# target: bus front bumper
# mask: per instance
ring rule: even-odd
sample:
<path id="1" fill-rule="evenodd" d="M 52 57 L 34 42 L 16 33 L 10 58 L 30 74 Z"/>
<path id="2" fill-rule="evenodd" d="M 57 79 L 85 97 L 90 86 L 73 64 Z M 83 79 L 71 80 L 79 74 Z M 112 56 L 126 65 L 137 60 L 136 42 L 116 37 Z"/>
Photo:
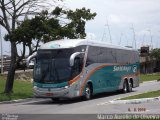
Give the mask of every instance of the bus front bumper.
<path id="1" fill-rule="evenodd" d="M 69 88 L 39 88 L 35 86 L 33 89 L 34 91 L 34 96 L 40 98 L 71 98 L 75 97 L 74 93 L 73 95 Z"/>

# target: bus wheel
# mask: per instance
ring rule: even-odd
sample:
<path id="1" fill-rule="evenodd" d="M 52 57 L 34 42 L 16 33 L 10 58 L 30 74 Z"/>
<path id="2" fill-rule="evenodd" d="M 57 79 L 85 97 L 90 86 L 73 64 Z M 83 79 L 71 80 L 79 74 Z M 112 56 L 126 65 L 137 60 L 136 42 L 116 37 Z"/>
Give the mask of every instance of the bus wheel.
<path id="1" fill-rule="evenodd" d="M 132 92 L 132 84 L 130 79 L 128 82 L 127 88 L 127 92 Z"/>
<path id="2" fill-rule="evenodd" d="M 127 92 L 128 88 L 127 90 L 128 86 L 127 80 L 124 80 L 123 87 L 123 92 L 126 93 L 127 93 Z"/>
<path id="3" fill-rule="evenodd" d="M 87 84 L 85 91 L 85 99 L 87 100 L 91 99 L 92 95 L 92 89 L 90 84 Z"/>

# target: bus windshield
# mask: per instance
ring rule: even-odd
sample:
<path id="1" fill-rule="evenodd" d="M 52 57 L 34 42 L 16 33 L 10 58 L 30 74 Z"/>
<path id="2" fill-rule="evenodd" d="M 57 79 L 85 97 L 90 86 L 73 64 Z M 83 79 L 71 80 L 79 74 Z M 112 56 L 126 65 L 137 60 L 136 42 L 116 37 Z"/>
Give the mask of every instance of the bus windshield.
<path id="1" fill-rule="evenodd" d="M 36 65 L 35 63 L 34 74 L 34 80 L 35 82 L 46 83 L 59 83 L 66 82 L 72 79 L 73 75 L 75 73 L 73 68 L 76 68 L 74 67 L 70 67 L 70 63 L 69 62 L 70 56 L 74 53 L 74 49 L 72 48 L 73 49 L 69 48 L 71 49 L 66 49 L 48 50 L 40 50 L 37 52 Z M 79 67 L 81 66 L 83 65 L 79 65 Z M 80 72 L 79 70 L 78 72 Z"/>

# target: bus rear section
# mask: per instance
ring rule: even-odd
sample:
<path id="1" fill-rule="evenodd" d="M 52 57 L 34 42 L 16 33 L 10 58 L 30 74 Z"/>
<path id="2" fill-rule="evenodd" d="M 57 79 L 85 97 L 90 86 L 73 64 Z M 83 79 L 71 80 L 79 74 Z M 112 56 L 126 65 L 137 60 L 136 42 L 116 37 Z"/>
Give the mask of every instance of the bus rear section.
<path id="1" fill-rule="evenodd" d="M 139 83 L 140 67 L 139 64 L 139 55 L 138 51 L 131 49 L 121 47 L 113 46 L 108 46 L 101 45 L 97 46 L 89 46 L 86 63 L 86 73 L 84 73 L 84 81 L 83 83 L 85 87 L 89 85 L 90 92 L 91 90 L 91 95 L 104 92 L 109 92 L 113 91 L 120 90 L 124 92 L 131 92 L 133 87 L 134 88 L 139 86 Z M 84 87 L 83 90 L 82 95 L 86 95 Z"/>

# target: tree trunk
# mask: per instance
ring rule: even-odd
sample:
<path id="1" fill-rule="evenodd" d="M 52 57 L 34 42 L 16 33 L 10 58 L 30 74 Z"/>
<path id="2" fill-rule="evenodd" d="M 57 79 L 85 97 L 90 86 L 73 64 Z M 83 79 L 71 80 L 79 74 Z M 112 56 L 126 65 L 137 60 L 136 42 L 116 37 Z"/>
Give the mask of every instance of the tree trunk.
<path id="1" fill-rule="evenodd" d="M 10 94 L 11 93 L 13 88 L 14 78 L 16 66 L 16 56 L 17 54 L 16 43 L 11 41 L 11 60 L 10 67 L 8 72 L 6 84 L 4 92 L 6 94 Z"/>

